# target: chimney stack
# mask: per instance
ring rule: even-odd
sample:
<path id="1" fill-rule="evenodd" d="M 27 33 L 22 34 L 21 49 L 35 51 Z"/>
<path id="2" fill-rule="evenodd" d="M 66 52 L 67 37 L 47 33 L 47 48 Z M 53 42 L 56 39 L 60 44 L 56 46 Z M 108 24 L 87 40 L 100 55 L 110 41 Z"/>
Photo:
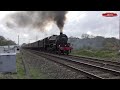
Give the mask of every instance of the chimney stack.
<path id="1" fill-rule="evenodd" d="M 60 32 L 60 35 L 64 34 L 62 33 L 64 32 Z"/>

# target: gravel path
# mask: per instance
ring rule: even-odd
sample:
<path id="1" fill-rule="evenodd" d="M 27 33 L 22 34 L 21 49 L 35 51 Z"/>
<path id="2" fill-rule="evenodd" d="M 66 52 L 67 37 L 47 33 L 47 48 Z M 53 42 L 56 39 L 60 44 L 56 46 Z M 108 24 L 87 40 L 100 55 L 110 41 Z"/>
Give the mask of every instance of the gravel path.
<path id="1" fill-rule="evenodd" d="M 24 51 L 23 54 L 24 59 L 25 63 L 29 69 L 30 72 L 32 68 L 33 69 L 37 69 L 39 71 L 36 71 L 44 76 L 42 78 L 38 76 L 37 78 L 44 79 L 86 79 L 86 77 L 81 74 L 77 74 L 77 73 L 70 70 L 62 66 L 60 66 L 60 65 L 53 62 L 44 58 L 33 54 L 27 51 Z M 31 74 L 30 77 L 32 77 Z"/>

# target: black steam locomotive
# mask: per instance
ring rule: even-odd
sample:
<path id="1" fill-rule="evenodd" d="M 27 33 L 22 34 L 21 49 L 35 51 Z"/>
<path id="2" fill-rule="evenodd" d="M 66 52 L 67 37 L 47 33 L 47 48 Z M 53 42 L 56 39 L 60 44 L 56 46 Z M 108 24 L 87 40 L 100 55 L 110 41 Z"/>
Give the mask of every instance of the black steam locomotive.
<path id="1" fill-rule="evenodd" d="M 52 53 L 62 54 L 66 54 L 67 55 L 71 52 L 72 48 L 70 45 L 70 43 L 68 43 L 68 39 L 67 35 L 66 35 L 62 33 L 59 34 L 61 35 L 53 35 L 49 37 L 45 38 L 42 40 L 40 40 L 36 42 L 28 44 L 23 46 L 23 48 L 36 50 L 40 51 L 44 51 Z"/>

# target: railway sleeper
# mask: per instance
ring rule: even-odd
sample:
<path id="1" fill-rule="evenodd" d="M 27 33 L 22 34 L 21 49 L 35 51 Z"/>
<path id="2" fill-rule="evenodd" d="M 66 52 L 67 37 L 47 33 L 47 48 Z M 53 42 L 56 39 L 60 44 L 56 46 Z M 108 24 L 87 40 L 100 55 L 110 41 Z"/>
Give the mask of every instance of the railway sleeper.
<path id="1" fill-rule="evenodd" d="M 105 73 L 101 74 L 98 74 L 98 76 L 102 77 L 106 79 L 107 79 L 114 76 L 115 75 L 113 75 L 109 73 Z"/>
<path id="2" fill-rule="evenodd" d="M 116 76 L 114 77 L 110 77 L 107 79 L 120 79 L 120 76 Z"/>
<path id="3" fill-rule="evenodd" d="M 92 70 L 94 71 L 90 71 L 90 73 L 98 74 L 102 74 L 105 73 L 97 70 Z"/>

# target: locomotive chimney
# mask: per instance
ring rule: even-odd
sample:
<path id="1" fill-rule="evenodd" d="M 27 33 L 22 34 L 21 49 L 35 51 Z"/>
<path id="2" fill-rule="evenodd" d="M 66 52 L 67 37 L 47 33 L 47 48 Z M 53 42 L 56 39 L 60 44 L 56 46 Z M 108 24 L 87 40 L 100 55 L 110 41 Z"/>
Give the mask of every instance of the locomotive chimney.
<path id="1" fill-rule="evenodd" d="M 64 34 L 63 33 L 63 28 L 61 28 L 60 31 L 60 35 Z"/>
<path id="2" fill-rule="evenodd" d="M 62 33 L 64 32 L 60 32 L 60 35 L 64 34 Z"/>

